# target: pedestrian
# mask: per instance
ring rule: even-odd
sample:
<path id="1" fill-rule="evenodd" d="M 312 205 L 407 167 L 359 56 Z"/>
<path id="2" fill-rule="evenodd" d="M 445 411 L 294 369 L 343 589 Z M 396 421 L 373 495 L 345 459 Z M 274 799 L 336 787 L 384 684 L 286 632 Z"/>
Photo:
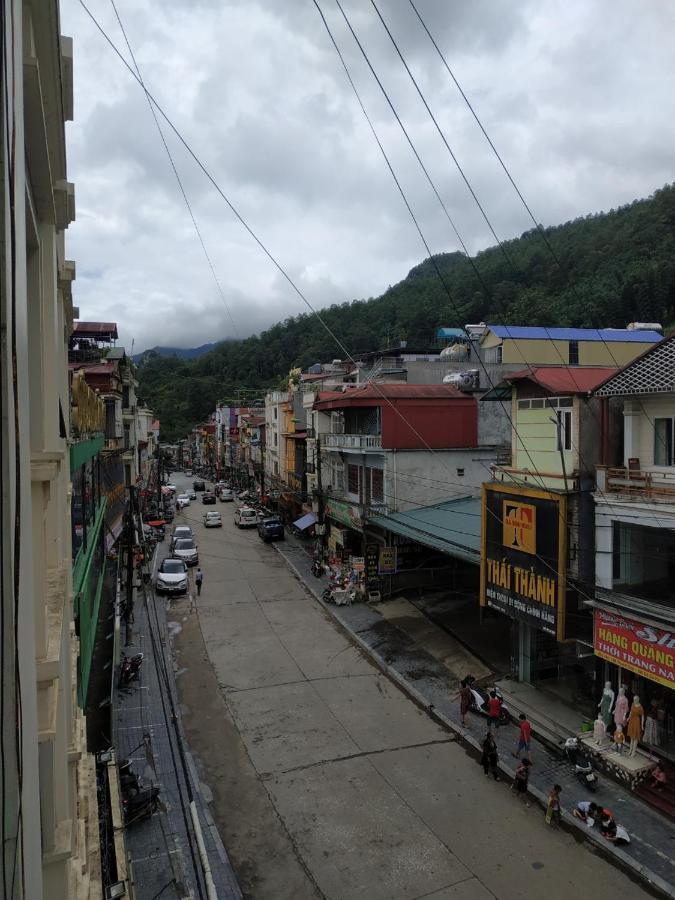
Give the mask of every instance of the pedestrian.
<path id="1" fill-rule="evenodd" d="M 561 818 L 560 795 L 562 788 L 559 784 L 554 784 L 548 796 L 548 802 L 545 820 L 550 826 L 555 818 L 556 824 L 560 824 Z"/>
<path id="2" fill-rule="evenodd" d="M 523 752 L 527 753 L 529 762 L 531 765 L 531 726 L 525 713 L 519 714 L 519 738 L 516 751 L 512 752 L 515 757 L 519 757 Z"/>
<path id="3" fill-rule="evenodd" d="M 488 716 L 490 727 L 498 728 L 501 714 L 502 700 L 497 694 L 495 690 L 490 692 L 490 693 L 487 705 L 488 707 Z"/>
<path id="4" fill-rule="evenodd" d="M 526 806 L 531 806 L 527 799 L 527 792 L 530 770 L 530 762 L 527 758 L 523 758 L 515 771 L 514 780 L 512 787 L 516 792 L 519 799 L 525 802 Z"/>
<path id="5" fill-rule="evenodd" d="M 483 767 L 485 775 L 488 776 L 491 770 L 495 781 L 499 781 L 498 768 L 498 752 L 496 742 L 492 731 L 488 730 L 487 734 L 482 743 L 482 752 L 481 763 Z"/>
<path id="6" fill-rule="evenodd" d="M 591 828 L 594 824 L 599 811 L 597 805 L 591 801 L 580 801 L 572 812 L 574 816 L 584 822 Z"/>
<path id="7" fill-rule="evenodd" d="M 471 706 L 472 700 L 471 690 L 467 682 L 464 678 L 460 683 L 460 690 L 459 694 L 460 704 L 460 713 L 462 726 L 467 727 L 467 725 L 465 717 Z"/>
<path id="8" fill-rule="evenodd" d="M 203 579 L 203 574 L 201 568 L 198 567 L 197 570 L 195 580 L 197 591 L 197 595 L 199 596 L 201 595 L 201 591 Z"/>

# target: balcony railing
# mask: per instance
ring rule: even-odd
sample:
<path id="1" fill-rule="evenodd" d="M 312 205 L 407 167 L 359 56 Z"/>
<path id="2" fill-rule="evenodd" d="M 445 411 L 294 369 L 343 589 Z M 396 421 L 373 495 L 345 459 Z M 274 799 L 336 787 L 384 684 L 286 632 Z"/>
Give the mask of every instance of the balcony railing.
<path id="1" fill-rule="evenodd" d="M 675 502 L 675 472 L 649 471 L 625 468 L 609 468 L 598 466 L 596 474 L 598 490 L 605 493 L 620 494 L 637 500 L 658 499 Z"/>
<path id="2" fill-rule="evenodd" d="M 351 449 L 360 450 L 381 449 L 382 445 L 381 435 L 357 434 L 340 434 L 328 433 L 321 436 L 323 447 L 335 449 Z"/>
<path id="3" fill-rule="evenodd" d="M 493 478 L 498 481 L 537 487 L 542 487 L 559 491 L 576 491 L 579 487 L 579 477 L 576 471 L 566 474 L 512 467 L 501 465 L 490 465 Z"/>

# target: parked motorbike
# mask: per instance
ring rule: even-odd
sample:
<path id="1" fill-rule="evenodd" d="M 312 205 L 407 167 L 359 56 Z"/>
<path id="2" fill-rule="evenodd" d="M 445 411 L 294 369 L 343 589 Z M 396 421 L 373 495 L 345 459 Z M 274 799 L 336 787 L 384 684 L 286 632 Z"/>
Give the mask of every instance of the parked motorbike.
<path id="1" fill-rule="evenodd" d="M 482 688 L 477 685 L 475 677 L 471 675 L 467 675 L 464 680 L 470 689 L 472 697 L 472 702 L 471 707 L 472 711 L 486 717 L 489 715 L 488 710 L 488 702 L 490 698 L 490 694 L 493 690 L 496 695 L 502 702 L 499 719 L 499 724 L 504 725 L 509 723 L 511 718 L 508 708 L 503 701 L 502 695 L 499 689 L 496 685 L 488 690 Z"/>
<path id="2" fill-rule="evenodd" d="M 125 821 L 128 824 L 150 816 L 158 809 L 160 789 L 154 786 L 141 790 L 132 796 L 123 796 L 122 802 Z"/>
<path id="3" fill-rule="evenodd" d="M 581 784 L 587 789 L 592 792 L 596 791 L 598 787 L 598 778 L 594 770 L 591 758 L 587 756 L 581 749 L 579 745 L 579 741 L 577 737 L 570 737 L 565 741 L 563 749 L 566 758 L 574 768 L 575 775 Z"/>
<path id="4" fill-rule="evenodd" d="M 318 578 L 323 576 L 325 571 L 323 562 L 318 558 L 314 558 L 312 564 L 311 570 L 313 575 Z"/>
<path id="5" fill-rule="evenodd" d="M 138 653 L 133 656 L 129 657 L 123 654 L 120 669 L 120 685 L 127 685 L 131 681 L 138 678 L 143 661 L 143 653 Z"/>

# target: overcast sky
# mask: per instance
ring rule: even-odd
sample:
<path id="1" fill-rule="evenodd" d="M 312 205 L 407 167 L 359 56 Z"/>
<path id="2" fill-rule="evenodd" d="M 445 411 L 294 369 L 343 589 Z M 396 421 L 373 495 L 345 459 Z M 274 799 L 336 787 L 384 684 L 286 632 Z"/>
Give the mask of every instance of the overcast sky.
<path id="1" fill-rule="evenodd" d="M 317 306 L 380 294 L 426 255 L 359 108 L 312 0 L 115 0 L 148 87 L 249 224 Z M 675 118 L 673 111 L 675 5 L 657 0 L 560 0 L 416 0 L 417 5 L 540 222 L 552 224 L 642 197 L 674 178 Z M 201 248 L 142 91 L 94 27 L 77 0 L 62 0 L 62 31 L 75 39 L 75 121 L 67 126 L 70 180 L 76 183 L 77 220 L 68 230 L 68 255 L 78 263 L 74 297 L 82 318 L 118 321 L 122 342 L 137 351 L 157 344 L 191 346 L 232 336 L 241 337 L 306 309 L 236 219 L 169 130 L 166 136 L 221 286 L 224 303 Z M 378 0 L 378 5 L 501 239 L 516 236 L 532 225 L 406 0 Z M 344 8 L 428 167 L 471 252 L 494 243 L 368 0 L 345 0 Z M 333 0 L 319 0 L 434 253 L 459 247 Z M 128 54 L 109 0 L 86 0 L 89 7 L 127 59 Z"/>

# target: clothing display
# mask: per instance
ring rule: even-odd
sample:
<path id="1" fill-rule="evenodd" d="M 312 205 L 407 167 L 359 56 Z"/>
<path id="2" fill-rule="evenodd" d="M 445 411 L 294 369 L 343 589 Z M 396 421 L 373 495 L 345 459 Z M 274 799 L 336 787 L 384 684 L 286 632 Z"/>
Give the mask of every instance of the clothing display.
<path id="1" fill-rule="evenodd" d="M 627 735 L 630 740 L 640 740 L 642 736 L 642 720 L 644 716 L 644 710 L 641 704 L 633 703 L 629 715 L 627 730 Z"/>
<path id="2" fill-rule="evenodd" d="M 658 722 L 656 718 L 649 714 L 648 714 L 645 721 L 645 725 L 644 734 L 642 739 L 644 743 L 654 746 L 656 746 L 660 743 L 659 738 L 659 731 Z"/>
<path id="3" fill-rule="evenodd" d="M 620 691 L 618 697 L 617 697 L 613 715 L 614 719 L 615 725 L 624 725 L 627 717 L 629 706 L 628 699 L 625 694 Z"/>
<path id="4" fill-rule="evenodd" d="M 601 716 L 607 728 L 612 720 L 612 711 L 614 700 L 614 692 L 611 688 L 606 686 L 603 693 L 599 706 Z"/>

